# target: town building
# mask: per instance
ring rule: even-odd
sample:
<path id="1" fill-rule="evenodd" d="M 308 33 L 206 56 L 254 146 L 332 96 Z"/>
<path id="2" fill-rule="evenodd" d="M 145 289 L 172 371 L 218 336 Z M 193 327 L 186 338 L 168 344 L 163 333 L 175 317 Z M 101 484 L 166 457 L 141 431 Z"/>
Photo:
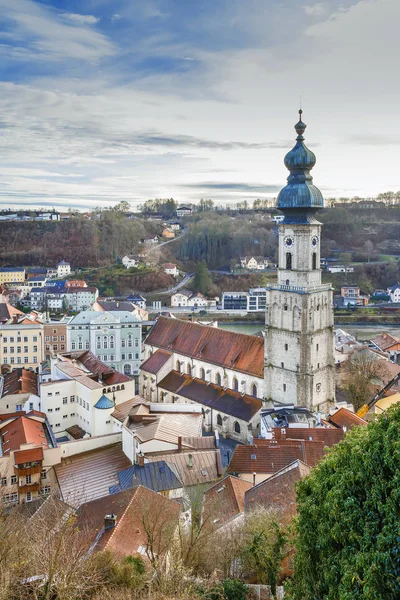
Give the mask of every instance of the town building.
<path id="1" fill-rule="evenodd" d="M 83 280 L 77 280 L 70 279 L 72 280 L 68 280 L 65 282 L 65 286 L 68 290 L 68 288 L 86 288 L 88 287 L 86 282 Z"/>
<path id="2" fill-rule="evenodd" d="M 47 286 L 37 289 L 32 288 L 30 292 L 30 304 L 32 309 L 44 310 L 54 312 L 65 312 L 69 310 L 78 312 L 89 308 L 98 299 L 98 289 L 93 286 L 79 286 L 75 287 L 71 286 L 66 286 L 64 281 L 62 286 L 56 285 Z"/>
<path id="3" fill-rule="evenodd" d="M 174 239 L 175 237 L 175 231 L 168 227 L 165 227 L 162 232 L 161 235 L 164 239 Z"/>
<path id="4" fill-rule="evenodd" d="M 322 284 L 320 263 L 321 226 L 314 214 L 324 206 L 323 194 L 313 185 L 310 172 L 316 161 L 314 153 L 305 146 L 303 136 L 306 126 L 301 119 L 302 110 L 295 128 L 297 134 L 296 145 L 285 157 L 285 164 L 290 172 L 287 186 L 278 194 L 277 207 L 284 215 L 284 220 L 279 226 L 279 259 L 277 284 L 267 285 L 265 349 L 265 397 L 274 402 L 281 403 L 291 402 L 319 410 L 329 407 L 335 400 L 335 372 L 333 330 L 332 288 L 330 284 Z"/>
<path id="5" fill-rule="evenodd" d="M 251 256 L 240 257 L 240 264 L 243 269 L 252 270 L 264 270 L 268 268 L 269 264 L 269 260 L 266 258 L 258 256 L 255 257 Z"/>
<path id="6" fill-rule="evenodd" d="M 245 493 L 252 488 L 252 483 L 246 481 L 230 475 L 228 475 L 206 490 L 204 494 L 203 505 L 203 524 L 211 525 L 214 530 L 218 529 L 227 525 L 231 525 L 243 516 L 245 500 Z"/>
<path id="7" fill-rule="evenodd" d="M 20 317 L 24 316 L 24 313 L 7 302 L 2 302 L 0 305 L 0 323 L 7 323 L 15 317 L 21 318 Z"/>
<path id="8" fill-rule="evenodd" d="M 146 300 L 144 297 L 137 293 L 132 293 L 125 299 L 130 302 L 131 302 L 140 308 L 144 310 L 146 309 Z"/>
<path id="9" fill-rule="evenodd" d="M 394 362 L 399 362 L 400 352 L 400 339 L 390 334 L 385 332 L 371 339 L 370 342 L 371 346 L 382 352 L 387 353 L 390 359 Z"/>
<path id="10" fill-rule="evenodd" d="M 57 265 L 57 275 L 59 278 L 63 278 L 67 276 L 71 273 L 71 266 L 69 262 L 62 260 Z"/>
<path id="11" fill-rule="evenodd" d="M 41 383 L 40 393 L 41 409 L 47 416 L 50 425 L 56 437 L 71 439 L 75 437 L 95 436 L 108 434 L 114 431 L 111 414 L 117 406 L 135 396 L 135 382 L 127 376 L 114 370 L 102 362 L 91 351 L 79 351 L 55 356 L 51 360 L 51 381 Z"/>
<path id="12" fill-rule="evenodd" d="M 137 256 L 133 255 L 125 255 L 122 259 L 122 264 L 123 264 L 125 268 L 129 269 L 130 268 L 137 267 L 139 264 L 139 260 Z"/>
<path id="13" fill-rule="evenodd" d="M 28 274 L 28 278 L 26 282 L 29 285 L 33 288 L 44 287 L 46 284 L 47 280 L 46 276 L 42 275 L 37 275 L 29 276 Z"/>
<path id="14" fill-rule="evenodd" d="M 22 368 L 17 368 L 12 371 L 0 377 L 0 413 L 1 415 L 23 411 L 27 413 L 33 410 L 40 410 L 39 383 L 37 374 L 30 370 Z"/>
<path id="15" fill-rule="evenodd" d="M 181 206 L 177 208 L 176 212 L 176 216 L 179 218 L 187 216 L 189 216 L 192 214 L 193 210 L 191 207 L 185 206 Z"/>
<path id="16" fill-rule="evenodd" d="M 181 227 L 181 223 L 178 221 L 173 221 L 168 223 L 168 227 L 175 232 L 180 231 Z"/>
<path id="17" fill-rule="evenodd" d="M 0 415 L 0 467 L 1 499 L 4 506 L 16 504 L 29 503 L 52 493 L 57 493 L 58 489 L 53 466 L 61 461 L 61 452 L 49 426 L 45 414 L 36 411 Z"/>
<path id="18" fill-rule="evenodd" d="M 9 321 L 0 325 L 0 354 L 1 372 L 4 374 L 18 367 L 22 367 L 35 370 L 36 371 L 43 359 L 43 323 L 36 318 L 32 318 L 28 315 L 19 316 L 15 315 Z"/>
<path id="19" fill-rule="evenodd" d="M 146 309 L 146 301 L 142 297 L 138 297 L 142 299 L 138 301 L 141 303 L 139 305 L 131 301 L 125 300 L 121 300 L 99 299 L 95 302 L 91 308 L 95 311 L 102 312 L 113 312 L 111 311 L 119 312 L 124 311 L 129 312 L 140 321 L 147 321 L 148 317 L 148 312 L 144 309 Z"/>
<path id="20" fill-rule="evenodd" d="M 9 284 L 11 282 L 25 282 L 25 269 L 16 267 L 0 267 L 0 284 L 5 284 L 5 283 Z"/>
<path id="21" fill-rule="evenodd" d="M 237 310 L 247 312 L 264 312 L 266 308 L 266 301 L 267 293 L 266 288 L 261 287 L 259 288 L 250 288 L 248 292 L 223 292 L 222 297 L 222 309 L 226 311 L 233 310 Z"/>
<path id="22" fill-rule="evenodd" d="M 351 305 L 352 306 L 364 306 L 368 305 L 369 299 L 369 295 L 362 293 L 359 286 L 353 286 L 347 285 L 341 287 L 341 291 L 340 295 L 341 303 L 345 306 Z"/>
<path id="23" fill-rule="evenodd" d="M 353 273 L 355 268 L 347 265 L 342 265 L 336 264 L 334 265 L 330 265 L 327 267 L 327 271 L 331 273 Z"/>
<path id="24" fill-rule="evenodd" d="M 393 286 L 387 289 L 387 292 L 390 297 L 390 301 L 396 303 L 400 302 L 400 284 L 398 283 Z"/>
<path id="25" fill-rule="evenodd" d="M 171 539 L 175 534 L 182 505 L 141 485 L 139 485 L 130 490 L 105 496 L 85 503 L 80 506 L 77 513 L 77 528 L 82 531 L 85 543 L 90 547 L 90 552 L 110 551 L 119 558 L 141 556 L 145 562 L 149 561 L 148 553 L 158 557 L 164 559 L 168 553 Z"/>
<path id="26" fill-rule="evenodd" d="M 71 319 L 67 325 L 68 351 L 89 350 L 101 360 L 114 369 L 126 375 L 139 375 L 141 356 L 142 335 L 141 320 L 128 311 L 100 311 L 86 310 Z"/>
<path id="27" fill-rule="evenodd" d="M 55 354 L 67 351 L 68 347 L 67 341 L 68 337 L 67 325 L 71 318 L 72 317 L 65 317 L 59 321 L 53 320 L 44 320 L 43 324 L 44 332 L 44 359 L 49 360 Z"/>
<path id="28" fill-rule="evenodd" d="M 164 263 L 163 265 L 162 263 L 162 268 L 166 274 L 173 275 L 171 276 L 178 277 L 179 273 L 179 270 L 176 264 L 172 263 Z"/>
<path id="29" fill-rule="evenodd" d="M 217 298 L 207 298 L 202 294 L 198 292 L 196 293 L 184 289 L 180 289 L 175 293 L 171 295 L 171 307 L 180 307 L 203 308 L 216 308 L 217 302 Z"/>

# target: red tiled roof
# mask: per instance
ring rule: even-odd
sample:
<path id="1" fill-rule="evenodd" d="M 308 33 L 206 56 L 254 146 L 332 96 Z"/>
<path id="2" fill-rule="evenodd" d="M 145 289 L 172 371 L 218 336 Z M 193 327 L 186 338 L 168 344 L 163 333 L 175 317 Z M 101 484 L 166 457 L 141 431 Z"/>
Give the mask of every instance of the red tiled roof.
<path id="1" fill-rule="evenodd" d="M 28 415 L 24 415 L 13 419 L 0 430 L 2 443 L 3 454 L 9 455 L 11 451 L 18 450 L 22 444 L 32 443 L 36 446 L 47 448 L 48 446 L 43 423 L 39 422 Z"/>
<path id="2" fill-rule="evenodd" d="M 341 408 L 333 415 L 329 417 L 329 422 L 337 427 L 341 428 L 346 427 L 347 431 L 348 430 L 355 426 L 362 425 L 367 425 L 367 422 L 363 419 L 359 417 L 354 413 L 345 408 Z"/>
<path id="3" fill-rule="evenodd" d="M 304 428 L 299 428 L 293 427 L 284 429 L 278 428 L 273 428 L 272 432 L 273 438 L 279 442 L 281 440 L 303 440 L 320 441 L 324 442 L 325 446 L 332 446 L 340 442 L 344 438 L 344 434 L 343 430 L 332 427 Z"/>
<path id="4" fill-rule="evenodd" d="M 166 546 L 166 539 L 163 539 L 163 533 L 169 537 L 175 528 L 181 509 L 180 504 L 142 486 L 138 486 L 133 489 L 103 497 L 84 504 L 78 509 L 77 520 L 78 528 L 83 531 L 86 539 L 93 543 L 99 538 L 95 546 L 95 551 L 110 549 L 120 556 L 135 555 L 140 551 L 140 547 L 146 547 L 148 540 L 145 530 L 148 526 L 155 537 L 156 543 L 155 551 L 162 554 Z M 104 516 L 115 513 L 117 521 L 115 526 L 107 529 L 101 533 L 104 527 Z"/>
<path id="5" fill-rule="evenodd" d="M 257 439 L 255 444 L 248 446 L 237 446 L 234 451 L 228 469 L 228 473 L 274 473 L 285 467 L 297 459 L 302 460 L 310 466 L 315 466 L 323 456 L 325 443 L 321 441 L 297 440 L 282 440 L 278 442 L 262 439 Z"/>
<path id="6" fill-rule="evenodd" d="M 228 389 L 222 387 L 215 384 L 211 384 L 201 379 L 193 378 L 188 375 L 180 373 L 176 371 L 171 371 L 158 385 L 159 388 L 175 393 L 185 398 L 210 407 L 221 412 L 246 421 L 250 421 L 262 407 L 262 402 L 260 399 Z"/>
<path id="7" fill-rule="evenodd" d="M 141 366 L 141 370 L 154 374 L 157 374 L 158 372 L 164 365 L 172 355 L 171 353 L 163 350 L 159 349 L 148 358 Z"/>
<path id="8" fill-rule="evenodd" d="M 14 453 L 15 460 L 15 464 L 19 464 L 36 461 L 43 461 L 43 448 L 41 447 L 39 448 L 35 448 L 18 451 Z"/>
<path id="9" fill-rule="evenodd" d="M 371 343 L 372 342 L 380 349 L 384 351 L 388 350 L 389 349 L 393 346 L 399 344 L 400 344 L 400 339 L 395 337 L 388 333 L 383 333 L 371 339 Z"/>
<path id="10" fill-rule="evenodd" d="M 264 366 L 264 342 L 263 338 L 233 332 L 212 327 L 206 327 L 188 321 L 159 317 L 157 321 L 146 340 L 146 344 L 184 355 L 249 374 L 259 378 L 263 378 Z"/>
<path id="11" fill-rule="evenodd" d="M 310 467 L 299 460 L 297 460 L 276 473 L 266 480 L 251 488 L 245 493 L 245 513 L 249 512 L 257 506 L 261 506 L 267 508 L 275 508 L 279 510 L 284 521 L 290 520 L 296 513 L 296 495 L 295 484 L 301 479 L 309 474 L 311 470 Z"/>
<path id="12" fill-rule="evenodd" d="M 209 520 L 217 527 L 221 526 L 244 511 L 244 500 L 245 492 L 252 487 L 251 483 L 229 475 L 207 490 L 204 495 L 204 519 Z"/>
<path id="13" fill-rule="evenodd" d="M 83 352 L 74 352 L 62 354 L 67 358 L 75 359 L 80 362 L 94 375 L 101 375 L 105 385 L 108 385 L 130 381 L 131 378 L 113 369 L 104 363 L 90 351 L 85 351 Z"/>
<path id="14" fill-rule="evenodd" d="M 26 369 L 18 368 L 4 376 L 3 392 L 2 397 L 9 395 L 29 393 L 32 394 L 38 394 L 37 374 Z"/>

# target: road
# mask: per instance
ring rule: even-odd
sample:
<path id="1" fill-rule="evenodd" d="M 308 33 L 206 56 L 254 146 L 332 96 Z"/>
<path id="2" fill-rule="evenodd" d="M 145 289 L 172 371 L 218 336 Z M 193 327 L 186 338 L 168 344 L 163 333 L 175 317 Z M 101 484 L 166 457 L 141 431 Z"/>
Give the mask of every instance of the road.
<path id="1" fill-rule="evenodd" d="M 177 284 L 169 289 L 165 290 L 156 291 L 149 293 L 146 294 L 146 297 L 151 298 L 151 296 L 157 296 L 173 294 L 174 293 L 185 286 L 194 276 L 194 273 L 189 273 L 191 274 L 186 274 L 182 281 Z"/>

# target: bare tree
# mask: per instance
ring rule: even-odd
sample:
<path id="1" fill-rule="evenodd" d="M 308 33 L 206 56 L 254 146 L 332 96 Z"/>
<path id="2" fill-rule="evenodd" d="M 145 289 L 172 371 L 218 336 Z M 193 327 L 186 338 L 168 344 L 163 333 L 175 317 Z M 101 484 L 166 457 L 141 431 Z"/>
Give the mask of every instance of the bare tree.
<path id="1" fill-rule="evenodd" d="M 385 379 L 390 378 L 390 372 L 387 365 L 387 361 L 374 356 L 369 350 L 363 350 L 352 354 L 346 362 L 344 368 L 344 386 L 349 394 L 352 403 L 356 411 L 369 400 L 372 394 L 371 385 L 374 384 L 383 387 Z"/>

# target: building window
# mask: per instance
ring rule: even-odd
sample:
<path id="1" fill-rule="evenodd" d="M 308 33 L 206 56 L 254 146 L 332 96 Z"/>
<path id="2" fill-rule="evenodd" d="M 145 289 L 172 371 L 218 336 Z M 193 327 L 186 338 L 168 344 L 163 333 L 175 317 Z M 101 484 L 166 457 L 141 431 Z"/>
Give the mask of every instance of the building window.
<path id="1" fill-rule="evenodd" d="M 2 497 L 4 503 L 14 503 L 18 502 L 18 493 L 10 493 L 12 494 L 7 494 Z"/>
<path id="2" fill-rule="evenodd" d="M 13 485 L 17 484 L 17 477 L 16 475 L 12 475 L 11 478 L 11 485 Z"/>
<path id="3" fill-rule="evenodd" d="M 124 367 L 124 374 L 126 375 L 130 375 L 131 373 L 131 365 L 129 364 L 125 364 Z"/>
<path id="4" fill-rule="evenodd" d="M 73 395 L 71 396 L 70 397 L 70 403 L 74 403 L 75 401 L 75 396 Z"/>
<path id="5" fill-rule="evenodd" d="M 37 336 L 33 336 L 33 342 L 37 342 L 38 340 Z"/>
<path id="6" fill-rule="evenodd" d="M 192 365 L 188 364 L 187 365 L 186 371 L 189 376 L 191 375 L 191 366 Z"/>
<path id="7" fill-rule="evenodd" d="M 41 479 L 46 479 L 47 477 L 47 473 L 46 469 L 42 469 L 41 474 Z"/>
<path id="8" fill-rule="evenodd" d="M 316 344 L 316 350 L 318 353 L 319 349 L 319 344 Z"/>
<path id="9" fill-rule="evenodd" d="M 217 385 L 221 385 L 221 376 L 219 372 L 217 372 L 215 379 L 215 381 Z"/>
<path id="10" fill-rule="evenodd" d="M 29 358 L 25 356 L 24 359 L 24 363 L 27 364 L 29 363 Z"/>
<path id="11" fill-rule="evenodd" d="M 14 364 L 15 362 L 15 361 L 14 357 L 11 357 L 10 360 L 10 364 Z"/>
<path id="12" fill-rule="evenodd" d="M 24 353 L 28 353 L 29 349 L 28 351 L 28 346 L 24 346 Z"/>
<path id="13" fill-rule="evenodd" d="M 110 349 L 113 349 L 115 345 L 114 338 L 113 334 L 111 337 L 110 335 Z M 113 360 L 112 358 L 111 360 Z"/>
<path id="14" fill-rule="evenodd" d="M 288 351 L 288 345 L 289 344 L 285 343 L 285 351 Z"/>
<path id="15" fill-rule="evenodd" d="M 61 342 L 65 342 L 65 336 L 61 335 L 63 336 L 60 336 L 60 340 Z"/>
<path id="16" fill-rule="evenodd" d="M 26 475 L 25 478 L 25 482 L 26 484 L 30 484 L 31 482 L 31 475 Z"/>
<path id="17" fill-rule="evenodd" d="M 26 502 L 31 502 L 32 500 L 32 496 L 31 492 L 27 492 L 26 495 Z"/>
<path id="18" fill-rule="evenodd" d="M 285 393 L 286 389 L 286 384 L 283 384 L 283 390 Z"/>
<path id="19" fill-rule="evenodd" d="M 17 404 L 16 407 L 16 411 L 22 411 L 23 407 L 22 404 Z"/>
<path id="20" fill-rule="evenodd" d="M 2 477 L 1 480 L 1 485 L 3 486 L 7 486 L 7 477 Z"/>
<path id="21" fill-rule="evenodd" d="M 77 343 L 73 342 L 71 344 L 71 349 L 74 350 L 76 349 L 76 344 Z"/>
<path id="22" fill-rule="evenodd" d="M 126 346 L 126 340 L 123 339 L 121 343 L 121 345 L 124 349 Z"/>
<path id="23" fill-rule="evenodd" d="M 286 254 L 286 270 L 292 270 L 292 253 L 288 252 Z"/>
<path id="24" fill-rule="evenodd" d="M 312 269 L 315 270 L 317 269 L 317 254 L 314 252 L 312 255 Z"/>
<path id="25" fill-rule="evenodd" d="M 237 379 L 236 376 L 233 380 L 233 387 L 234 391 L 238 391 L 239 389 L 239 384 Z"/>
<path id="26" fill-rule="evenodd" d="M 132 335 L 130 333 L 128 336 L 128 347 L 132 347 L 133 345 Z"/>
<path id="27" fill-rule="evenodd" d="M 21 353 L 22 349 L 22 347 L 18 346 L 17 347 L 17 353 Z"/>
<path id="28" fill-rule="evenodd" d="M 180 374 L 181 371 L 181 367 L 180 362 L 178 359 L 176 362 L 176 372 L 177 370 Z"/>
<path id="29" fill-rule="evenodd" d="M 205 380 L 205 372 L 204 368 L 201 368 L 200 371 L 200 378 L 204 380 Z"/>
<path id="30" fill-rule="evenodd" d="M 108 340 L 107 336 L 104 336 L 103 339 L 103 348 L 106 349 L 108 348 Z"/>
<path id="31" fill-rule="evenodd" d="M 68 417 L 67 413 L 66 415 L 63 415 L 63 419 L 69 418 Z"/>
<path id="32" fill-rule="evenodd" d="M 257 387 L 254 383 L 252 386 L 252 396 L 257 397 Z"/>
<path id="33" fill-rule="evenodd" d="M 37 346 L 33 346 L 33 352 L 36 353 L 37 353 L 38 349 L 38 347 Z"/>
<path id="34" fill-rule="evenodd" d="M 46 495 L 50 494 L 51 489 L 50 485 L 47 485 L 42 487 L 40 492 L 42 495 Z"/>
<path id="35" fill-rule="evenodd" d="M 240 434 L 241 430 L 240 425 L 236 420 L 234 424 L 234 429 L 235 433 L 236 433 Z"/>
<path id="36" fill-rule="evenodd" d="M 85 348 L 86 350 L 90 349 L 90 345 L 89 341 L 86 341 L 85 344 Z"/>
<path id="37" fill-rule="evenodd" d="M 218 414 L 217 417 L 217 424 L 218 426 L 222 426 L 222 418 L 220 414 Z"/>

